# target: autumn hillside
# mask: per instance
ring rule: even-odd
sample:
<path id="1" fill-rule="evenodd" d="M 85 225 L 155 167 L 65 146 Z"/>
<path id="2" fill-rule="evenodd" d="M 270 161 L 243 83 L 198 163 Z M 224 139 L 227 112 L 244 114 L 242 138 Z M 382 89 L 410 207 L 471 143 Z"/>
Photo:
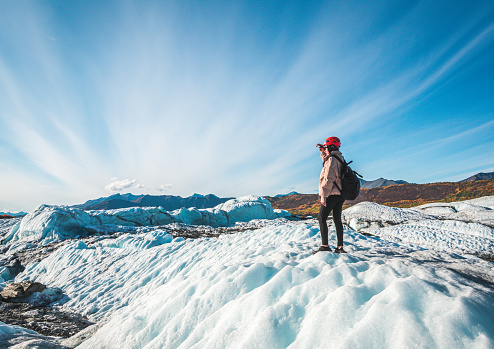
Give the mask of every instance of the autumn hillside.
<path id="1" fill-rule="evenodd" d="M 370 189 L 362 189 L 360 195 L 356 200 L 345 202 L 345 208 L 363 201 L 368 201 L 395 207 L 410 207 L 432 202 L 448 202 L 465 200 L 485 196 L 494 195 L 494 180 L 480 180 L 482 181 L 458 182 L 447 182 L 424 184 L 410 184 L 410 183 Z M 309 215 L 317 215 L 319 208 L 319 198 L 317 194 L 297 194 L 293 195 L 278 197 L 267 197 L 273 206 L 273 208 L 283 209 L 287 210 L 293 214 L 304 216 Z"/>
<path id="2" fill-rule="evenodd" d="M 14 216 L 6 215 L 0 215 L 0 219 L 6 219 L 15 218 Z"/>

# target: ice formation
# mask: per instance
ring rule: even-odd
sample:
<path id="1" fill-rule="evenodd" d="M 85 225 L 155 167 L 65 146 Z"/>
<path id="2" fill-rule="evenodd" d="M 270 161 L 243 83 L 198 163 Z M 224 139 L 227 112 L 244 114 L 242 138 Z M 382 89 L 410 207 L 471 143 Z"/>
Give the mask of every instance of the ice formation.
<path id="1" fill-rule="evenodd" d="M 418 247 L 402 246 L 347 230 L 345 236 L 348 255 L 328 253 L 310 254 L 320 240 L 317 227 L 302 223 L 289 223 L 210 239 L 199 239 L 165 243 L 144 250 L 125 244 L 87 246 L 74 242 L 60 249 L 39 263 L 30 265 L 15 281 L 33 277 L 40 282 L 62 288 L 68 297 L 63 307 L 89 315 L 105 324 L 89 339 L 81 344 L 80 348 L 253 348 L 317 348 L 334 347 L 353 348 L 362 345 L 369 347 L 474 347 L 487 348 L 494 345 L 493 297 L 487 286 L 473 282 L 461 276 L 472 268 L 494 281 L 494 274 L 488 262 L 445 253 L 431 252 Z M 329 239 L 336 240 L 333 231 Z M 450 270 L 456 264 L 458 271 Z"/>
<path id="2" fill-rule="evenodd" d="M 483 224 L 494 228 L 494 196 L 492 196 L 470 200 L 450 203 L 434 203 L 422 205 L 414 208 L 418 211 L 434 215 L 443 219 L 462 221 L 468 223 L 473 222 Z"/>
<path id="3" fill-rule="evenodd" d="M 388 240 L 403 243 L 408 243 L 431 248 L 472 253 L 494 254 L 494 201 L 492 196 L 473 200 L 451 203 L 432 203 L 408 209 L 404 208 L 397 208 L 366 202 L 360 203 L 348 209 L 343 212 L 343 220 L 348 226 L 357 231 L 372 234 Z"/>
<path id="4" fill-rule="evenodd" d="M 85 211 L 64 206 L 57 206 L 41 205 L 34 212 L 30 213 L 14 226 L 4 239 L 4 243 L 11 243 L 18 241 L 60 240 L 87 236 L 101 230 L 106 226 L 156 226 L 174 223 L 182 223 L 196 225 L 207 225 L 215 227 L 227 226 L 240 222 L 245 222 L 256 219 L 274 219 L 280 217 L 290 216 L 289 212 L 282 210 L 274 210 L 267 199 L 256 196 L 246 196 L 230 200 L 211 209 L 184 208 L 169 212 L 160 207 L 137 207 L 113 210 Z"/>

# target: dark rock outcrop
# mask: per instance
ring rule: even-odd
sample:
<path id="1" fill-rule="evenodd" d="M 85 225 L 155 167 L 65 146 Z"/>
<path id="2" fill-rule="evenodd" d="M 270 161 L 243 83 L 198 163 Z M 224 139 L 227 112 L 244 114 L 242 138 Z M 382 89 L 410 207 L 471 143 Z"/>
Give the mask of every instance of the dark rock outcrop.
<path id="1" fill-rule="evenodd" d="M 45 290 L 46 286 L 40 283 L 31 281 L 24 281 L 19 283 L 10 283 L 6 285 L 4 289 L 0 292 L 0 296 L 3 301 L 10 302 L 18 302 L 26 300 L 30 296 L 36 292 L 41 292 Z"/>
<path id="2" fill-rule="evenodd" d="M 59 300 L 63 297 L 63 291 L 59 288 L 49 288 L 40 283 L 31 281 L 24 281 L 17 283 L 8 283 L 0 293 L 0 297 L 2 301 L 12 303 L 29 303 L 34 306 L 47 306 Z"/>

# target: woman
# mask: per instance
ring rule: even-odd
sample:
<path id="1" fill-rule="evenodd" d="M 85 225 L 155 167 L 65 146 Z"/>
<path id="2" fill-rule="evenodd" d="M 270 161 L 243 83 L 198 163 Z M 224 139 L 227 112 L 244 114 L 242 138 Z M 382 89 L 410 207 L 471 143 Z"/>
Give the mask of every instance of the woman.
<path id="1" fill-rule="evenodd" d="M 341 163 L 333 156 L 337 156 L 340 160 L 345 161 L 339 149 L 341 145 L 339 138 L 335 137 L 330 137 L 326 139 L 324 146 L 320 146 L 321 153 L 321 157 L 323 161 L 323 168 L 320 175 L 319 192 L 321 204 L 318 218 L 320 226 L 322 245 L 315 253 L 322 251 L 331 251 L 328 244 L 328 232 L 327 219 L 331 211 L 333 212 L 333 219 L 337 234 L 337 248 L 333 251 L 336 253 L 346 253 L 343 248 L 343 227 L 341 217 L 344 200 L 341 194 L 340 188 L 342 187 L 340 176 Z"/>

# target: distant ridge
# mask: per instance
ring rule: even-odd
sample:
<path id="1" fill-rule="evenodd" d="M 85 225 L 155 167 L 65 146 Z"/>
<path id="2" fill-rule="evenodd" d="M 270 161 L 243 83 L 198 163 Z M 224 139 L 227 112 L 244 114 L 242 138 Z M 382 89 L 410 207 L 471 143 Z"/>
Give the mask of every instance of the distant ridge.
<path id="1" fill-rule="evenodd" d="M 368 181 L 361 179 L 361 188 L 366 189 L 370 189 L 387 186 L 401 184 L 405 184 L 409 183 L 403 180 L 390 180 L 382 178 L 377 179 L 372 181 Z"/>
<path id="2" fill-rule="evenodd" d="M 385 179 L 381 177 L 381 178 L 372 181 L 368 181 L 361 179 L 360 180 L 361 184 L 361 188 L 366 189 L 371 189 L 375 188 L 401 184 L 405 184 L 409 183 L 403 180 L 391 180 Z M 273 197 L 277 198 L 289 196 L 294 195 L 304 195 L 297 192 L 293 191 L 286 194 L 279 194 Z"/>
<path id="3" fill-rule="evenodd" d="M 15 212 L 5 211 L 6 212 L 0 211 L 0 216 L 17 217 L 21 217 L 27 215 L 27 213 L 22 211 Z"/>
<path id="4" fill-rule="evenodd" d="M 15 217 L 10 215 L 6 215 L 0 214 L 0 219 L 8 219 L 15 218 Z"/>
<path id="5" fill-rule="evenodd" d="M 102 206 L 108 205 L 105 202 L 113 200 L 121 200 L 129 202 L 131 202 L 143 196 L 144 195 L 134 195 L 129 193 L 125 194 L 123 194 L 117 193 L 119 194 L 115 194 L 108 197 L 103 197 L 96 199 L 86 201 L 84 204 L 73 205 L 73 207 L 83 209 L 101 209 L 99 208 L 92 208 L 94 207 L 98 207 L 98 204 L 103 203 Z M 90 208 L 85 208 L 87 207 L 92 207 Z"/>
<path id="6" fill-rule="evenodd" d="M 494 179 L 494 172 L 486 173 L 481 173 L 478 173 L 472 176 L 458 182 L 465 182 L 483 180 L 487 180 Z"/>
<path id="7" fill-rule="evenodd" d="M 195 194 L 186 198 L 180 196 L 166 195 L 159 196 L 147 195 L 119 194 L 115 194 L 108 197 L 104 197 L 88 201 L 83 204 L 74 205 L 73 207 L 85 210 L 103 210 L 124 208 L 133 207 L 146 207 L 151 206 L 155 207 L 160 206 L 166 210 L 171 211 L 181 208 L 186 208 L 195 207 L 201 209 L 214 207 L 231 199 L 232 198 L 220 198 L 212 194 L 205 195 Z"/>
<path id="8" fill-rule="evenodd" d="M 297 195 L 300 193 L 293 191 L 291 192 L 290 192 L 286 194 L 279 194 L 274 197 L 281 197 L 293 195 Z"/>
<path id="9" fill-rule="evenodd" d="M 135 207 L 137 206 L 135 202 L 128 201 L 120 199 L 108 199 L 110 200 L 106 200 L 87 206 L 87 208 L 81 207 L 77 207 L 79 208 L 89 210 L 101 210 L 118 209 L 122 208 Z"/>

